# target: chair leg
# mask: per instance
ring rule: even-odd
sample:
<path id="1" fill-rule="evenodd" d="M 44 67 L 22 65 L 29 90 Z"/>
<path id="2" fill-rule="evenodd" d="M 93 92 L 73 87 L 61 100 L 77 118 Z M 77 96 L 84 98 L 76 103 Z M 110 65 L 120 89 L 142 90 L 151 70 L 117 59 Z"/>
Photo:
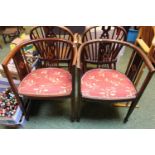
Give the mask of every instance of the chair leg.
<path id="1" fill-rule="evenodd" d="M 32 105 L 31 100 L 27 101 L 30 103 L 26 103 L 29 105 L 27 105 L 25 117 L 28 122 L 29 120 L 31 107 Z"/>
<path id="2" fill-rule="evenodd" d="M 79 122 L 80 122 L 80 118 L 81 108 L 81 99 L 78 98 L 77 107 L 77 114 L 76 121 Z"/>
<path id="3" fill-rule="evenodd" d="M 128 121 L 129 117 L 132 113 L 138 102 L 139 101 L 133 101 L 131 104 L 129 109 L 124 119 L 124 123 L 126 123 Z"/>
<path id="4" fill-rule="evenodd" d="M 79 69 L 77 69 L 77 93 L 76 108 L 76 121 L 79 122 L 80 122 L 80 118 L 81 108 L 81 99 L 82 101 L 81 94 L 81 70 Z M 85 70 L 86 69 L 84 64 L 83 66 L 83 70 Z"/>
<path id="5" fill-rule="evenodd" d="M 72 95 L 71 102 L 71 122 L 74 122 L 75 118 L 75 99 Z"/>
<path id="6" fill-rule="evenodd" d="M 27 121 L 29 120 L 30 113 L 31 107 L 31 99 L 24 99 L 20 97 L 19 100 L 20 98 L 20 107 L 22 108 L 23 114 L 24 114 Z"/>
<path id="7" fill-rule="evenodd" d="M 80 110 L 78 110 L 77 117 L 76 121 L 77 119 L 77 122 L 80 122 Z"/>

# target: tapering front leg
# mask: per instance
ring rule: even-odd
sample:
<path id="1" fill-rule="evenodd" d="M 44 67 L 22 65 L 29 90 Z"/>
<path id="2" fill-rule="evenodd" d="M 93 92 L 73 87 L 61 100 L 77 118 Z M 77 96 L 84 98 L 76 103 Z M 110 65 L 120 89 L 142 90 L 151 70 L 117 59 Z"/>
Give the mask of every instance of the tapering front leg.
<path id="1" fill-rule="evenodd" d="M 74 122 L 75 118 L 75 99 L 74 94 L 71 99 L 71 122 Z"/>
<path id="2" fill-rule="evenodd" d="M 128 119 L 132 113 L 138 102 L 137 100 L 132 102 L 128 111 L 124 119 L 124 123 L 125 123 L 129 120 Z"/>

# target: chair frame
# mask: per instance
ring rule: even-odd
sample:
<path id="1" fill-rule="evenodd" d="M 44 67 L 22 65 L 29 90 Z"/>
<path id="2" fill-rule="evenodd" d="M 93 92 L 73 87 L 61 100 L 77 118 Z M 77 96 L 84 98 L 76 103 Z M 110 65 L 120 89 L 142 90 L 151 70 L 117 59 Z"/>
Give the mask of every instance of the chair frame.
<path id="1" fill-rule="evenodd" d="M 130 43 L 121 41 L 105 39 L 98 39 L 96 40 L 89 41 L 87 42 L 82 44 L 78 50 L 77 64 L 78 82 L 78 98 L 76 110 L 77 121 L 80 121 L 81 102 L 82 100 L 91 101 L 102 102 L 104 101 L 109 103 L 122 102 L 131 101 L 131 105 L 124 119 L 124 123 L 126 123 L 128 121 L 129 117 L 133 111 L 137 104 L 144 91 L 148 84 L 152 76 L 155 71 L 155 69 L 151 62 L 141 49 Z M 81 67 L 84 62 L 84 60 L 83 53 L 85 52 L 84 47 L 92 43 L 117 43 L 131 48 L 135 50 L 134 51 L 131 56 L 129 63 L 126 70 L 125 74 L 135 85 L 135 81 L 140 70 L 139 70 L 143 63 L 145 63 L 148 69 L 148 73 L 141 86 L 137 93 L 136 98 L 131 99 L 127 99 L 109 100 L 100 100 L 89 98 L 82 97 L 81 90 L 81 78 L 84 73 L 83 74 L 83 70 L 85 72 Z M 142 58 L 140 60 L 139 62 L 138 55 Z M 135 67 L 137 66 L 137 68 L 135 71 Z"/>
<path id="2" fill-rule="evenodd" d="M 75 115 L 75 74 L 76 61 L 77 53 L 77 49 L 75 45 L 71 42 L 66 40 L 53 38 L 41 38 L 43 39 L 32 40 L 21 44 L 15 47 L 7 56 L 2 63 L 3 68 L 12 90 L 15 95 L 16 98 L 18 103 L 22 110 L 24 115 L 26 115 L 26 118 L 29 119 L 29 113 L 31 100 L 35 99 L 36 100 L 47 100 L 65 98 L 71 98 L 71 121 L 74 121 Z M 66 43 L 72 47 L 72 52 L 73 52 L 72 56 L 74 56 L 71 58 L 72 64 L 70 70 L 72 77 L 72 91 L 70 95 L 66 96 L 53 97 L 49 96 L 45 97 L 41 96 L 42 95 L 36 97 L 34 96 L 24 96 L 29 99 L 25 101 L 24 101 L 25 99 L 19 96 L 17 88 L 12 78 L 11 72 L 9 70 L 8 65 L 11 59 L 13 59 L 18 72 L 19 78 L 22 81 L 23 78 L 31 72 L 31 69 L 28 64 L 24 55 L 21 50 L 24 46 L 31 44 L 39 43 L 45 41 L 45 42 L 56 41 L 60 41 L 64 43 Z M 22 68 L 24 69 L 21 69 Z"/>

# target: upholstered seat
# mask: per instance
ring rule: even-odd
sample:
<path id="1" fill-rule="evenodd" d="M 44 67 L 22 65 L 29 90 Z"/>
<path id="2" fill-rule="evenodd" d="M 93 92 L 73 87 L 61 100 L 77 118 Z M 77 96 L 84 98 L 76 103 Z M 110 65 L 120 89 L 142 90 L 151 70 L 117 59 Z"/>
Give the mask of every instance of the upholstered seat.
<path id="1" fill-rule="evenodd" d="M 18 88 L 18 93 L 22 95 L 29 96 L 40 96 L 44 97 L 53 96 L 53 97 L 64 96 L 70 95 L 72 90 L 72 78 L 71 74 L 67 71 L 63 69 L 59 68 L 41 68 L 43 69 L 38 69 L 33 71 L 24 78 L 21 82 Z"/>
<path id="2" fill-rule="evenodd" d="M 91 70 L 86 72 L 83 76 L 81 80 L 81 92 L 83 97 L 95 99 L 108 100 L 109 100 L 130 99 L 135 98 L 137 92 L 134 86 L 130 80 L 123 74 L 115 70 L 111 69 L 93 69 Z"/>

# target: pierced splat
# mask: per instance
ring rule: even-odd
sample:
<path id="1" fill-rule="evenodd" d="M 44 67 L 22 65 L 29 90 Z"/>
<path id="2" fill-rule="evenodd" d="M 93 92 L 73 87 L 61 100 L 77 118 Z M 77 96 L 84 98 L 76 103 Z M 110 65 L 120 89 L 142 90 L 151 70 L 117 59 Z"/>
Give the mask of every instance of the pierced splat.
<path id="1" fill-rule="evenodd" d="M 111 26 L 108 26 L 106 29 L 106 26 L 102 26 L 102 31 L 103 31 L 101 35 L 100 39 L 108 39 L 109 37 L 109 31 L 111 30 Z"/>
<path id="2" fill-rule="evenodd" d="M 55 47 L 54 43 L 49 44 L 48 42 L 47 50 L 46 54 L 44 51 L 44 55 L 46 59 L 53 59 L 57 56 L 55 56 L 56 45 Z"/>
<path id="3" fill-rule="evenodd" d="M 40 60 L 42 68 L 43 67 L 49 67 L 55 65 L 53 66 L 58 66 L 56 62 L 58 61 L 56 61 L 58 58 L 58 50 L 59 52 L 58 45 L 54 42 L 41 42 L 39 43 L 35 43 L 35 45 L 37 48 L 38 50 L 39 48 L 38 52 L 40 56 Z"/>
<path id="4" fill-rule="evenodd" d="M 17 52 L 16 53 L 13 58 L 14 63 L 16 67 L 19 77 L 20 81 L 21 80 L 30 72 L 30 69 L 22 52 L 22 50 L 20 50 Z"/>
<path id="5" fill-rule="evenodd" d="M 104 68 L 112 68 L 116 69 L 116 66 L 117 56 L 119 52 L 122 47 L 120 44 L 114 44 L 104 43 L 104 44 L 100 42 L 99 44 L 99 48 L 98 61 L 100 64 L 105 64 L 101 66 Z"/>
<path id="6" fill-rule="evenodd" d="M 110 52 L 110 44 L 106 43 L 108 44 L 104 44 L 100 43 L 99 45 L 99 49 L 98 60 L 100 61 L 104 61 L 109 60 L 111 55 Z M 110 54 L 110 55 L 109 56 L 109 54 Z"/>
<path id="7" fill-rule="evenodd" d="M 54 26 L 46 26 L 45 28 L 44 26 L 45 36 L 48 38 L 57 38 L 57 36 L 54 32 Z"/>

